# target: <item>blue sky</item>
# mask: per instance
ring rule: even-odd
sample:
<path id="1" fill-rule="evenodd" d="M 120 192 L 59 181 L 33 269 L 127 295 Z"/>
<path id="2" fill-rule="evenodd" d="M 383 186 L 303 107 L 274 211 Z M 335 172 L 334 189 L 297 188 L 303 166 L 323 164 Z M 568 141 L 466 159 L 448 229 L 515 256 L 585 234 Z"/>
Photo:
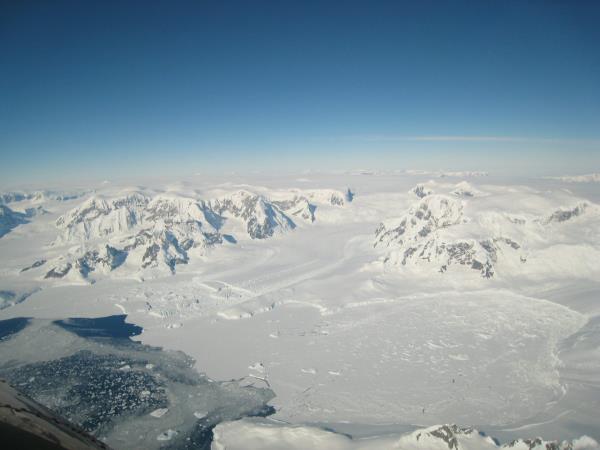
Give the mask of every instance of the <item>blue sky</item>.
<path id="1" fill-rule="evenodd" d="M 600 3 L 591 1 L 389 2 L 262 1 L 118 2 L 2 2 L 0 9 L 0 176 L 5 183 L 27 182 L 86 175 L 103 178 L 145 174 L 187 174 L 201 171 L 378 168 L 482 169 L 502 173 L 581 173 L 600 169 Z"/>

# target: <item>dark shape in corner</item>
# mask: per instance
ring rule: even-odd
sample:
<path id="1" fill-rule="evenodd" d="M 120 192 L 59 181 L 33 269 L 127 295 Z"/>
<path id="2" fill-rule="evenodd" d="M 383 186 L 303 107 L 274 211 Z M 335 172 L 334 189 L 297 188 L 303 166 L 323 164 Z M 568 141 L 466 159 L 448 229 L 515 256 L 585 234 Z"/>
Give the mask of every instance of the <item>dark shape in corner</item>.
<path id="1" fill-rule="evenodd" d="M 61 450 L 108 450 L 109 447 L 67 420 L 9 386 L 6 382 L 0 380 L 0 432 L 3 448 L 18 449 Z"/>

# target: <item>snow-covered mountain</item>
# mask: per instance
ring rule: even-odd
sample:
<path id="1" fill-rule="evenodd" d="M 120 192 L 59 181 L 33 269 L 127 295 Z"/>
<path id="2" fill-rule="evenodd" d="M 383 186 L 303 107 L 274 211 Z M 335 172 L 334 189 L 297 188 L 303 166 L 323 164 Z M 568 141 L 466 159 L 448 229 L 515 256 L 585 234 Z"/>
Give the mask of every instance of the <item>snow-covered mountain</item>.
<path id="1" fill-rule="evenodd" d="M 499 263 L 503 268 L 503 273 L 515 275 L 541 270 L 539 266 L 532 269 L 532 258 L 539 254 L 547 262 L 549 252 L 556 252 L 554 266 L 570 252 L 576 251 L 573 232 L 569 225 L 579 218 L 586 217 L 586 221 L 579 223 L 580 230 L 592 230 L 600 221 L 598 206 L 571 197 L 571 205 L 552 210 L 547 207 L 542 196 L 529 193 L 524 198 L 514 194 L 516 210 L 499 212 L 495 210 L 497 204 L 494 195 L 485 193 L 465 181 L 453 186 L 439 186 L 448 193 L 437 193 L 421 184 L 410 190 L 419 200 L 415 202 L 399 217 L 383 221 L 375 231 L 374 247 L 386 249 L 382 262 L 387 266 L 421 268 L 442 273 L 460 268 L 471 270 L 484 278 L 495 277 Z M 595 252 L 600 250 L 598 241 L 593 238 L 588 249 Z M 527 211 L 519 210 L 519 201 L 527 207 Z"/>
<path id="2" fill-rule="evenodd" d="M 298 195 L 294 195 L 294 197 L 290 199 L 275 201 L 272 202 L 275 205 L 289 216 L 297 217 L 309 222 L 315 222 L 315 205 L 310 203 L 306 197 Z"/>
<path id="3" fill-rule="evenodd" d="M 579 175 L 569 176 L 549 177 L 548 179 L 558 180 L 569 183 L 589 183 L 600 182 L 600 173 L 589 173 L 591 174 Z"/>
<path id="4" fill-rule="evenodd" d="M 66 201 L 76 199 L 84 195 L 84 192 L 65 192 L 46 190 L 37 190 L 35 191 L 9 191 L 0 193 L 0 204 L 7 204 L 29 200 L 35 203 L 42 203 L 48 201 Z"/>
<path id="5" fill-rule="evenodd" d="M 252 430 L 218 425 L 216 442 L 234 449 L 237 435 L 242 448 L 287 446 L 290 434 L 299 442 L 326 434 L 321 448 L 394 448 L 476 448 L 486 440 L 477 433 L 438 425 L 402 435 L 413 427 L 449 423 L 475 425 L 505 442 L 532 436 L 571 440 L 585 433 L 598 440 L 597 396 L 598 362 L 598 308 L 600 244 L 600 197 L 594 186 L 539 179 L 457 178 L 387 172 L 371 176 L 302 174 L 302 178 L 262 174 L 149 182 L 132 187 L 109 183 L 69 201 L 21 199 L 4 205 L 28 221 L 0 240 L 0 314 L 4 317 L 76 317 L 121 314 L 144 329 L 144 343 L 184 351 L 212 376 L 271 386 L 276 395 L 271 401 L 276 416 L 258 429 L 252 421 L 242 421 Z M 146 414 L 141 420 L 150 427 L 159 427 L 165 418 L 177 419 L 175 409 L 159 417 Z M 517 441 L 512 448 L 547 445 L 540 440 Z M 185 411 L 191 424 L 205 410 L 194 408 Z M 330 423 L 338 434 L 308 425 Z M 152 441 L 168 432 L 165 427 L 152 436 Z M 44 353 L 62 346 L 46 344 Z M 333 186 L 352 186 L 353 193 Z M 153 371 L 142 365 L 139 374 Z"/>
<path id="6" fill-rule="evenodd" d="M 589 205 L 585 202 L 582 202 L 569 209 L 558 209 L 552 213 L 546 218 L 543 221 L 544 224 L 557 223 L 565 222 L 581 215 L 585 212 Z"/>
<path id="7" fill-rule="evenodd" d="M 240 236 L 234 237 L 224 231 L 224 227 L 232 221 L 241 226 L 247 237 L 253 240 L 265 239 L 296 229 L 298 219 L 310 223 L 315 220 L 316 204 L 342 206 L 346 203 L 344 194 L 335 190 L 290 191 L 277 195 L 278 200 L 272 200 L 263 195 L 244 190 L 239 190 L 208 200 L 173 194 L 152 195 L 136 190 L 110 197 L 95 194 L 56 220 L 56 226 L 60 232 L 53 246 L 76 245 L 50 262 L 43 278 L 50 279 L 73 278 L 73 281 L 88 277 L 91 272 L 109 272 L 118 268 L 126 261 L 136 269 L 164 268 L 174 274 L 177 265 L 189 263 L 191 252 L 203 255 L 207 249 L 225 242 L 237 242 Z"/>
<path id="8" fill-rule="evenodd" d="M 287 216 L 280 208 L 265 197 L 243 190 L 241 190 L 228 196 L 221 198 L 212 200 L 207 203 L 208 209 L 217 217 L 224 219 L 234 217 L 243 221 L 248 234 L 253 239 L 262 239 L 270 237 L 274 234 L 294 229 L 296 226 L 292 219 Z"/>
<path id="9" fill-rule="evenodd" d="M 189 261 L 188 251 L 193 248 L 203 249 L 221 242 L 221 237 L 217 230 L 207 218 L 204 204 L 194 199 L 182 197 L 160 195 L 153 198 L 138 192 L 134 192 L 112 198 L 91 197 L 82 204 L 57 219 L 56 226 L 62 231 L 54 245 L 67 244 L 80 244 L 80 248 L 70 254 L 63 255 L 51 263 L 52 267 L 46 274 L 46 278 L 62 278 L 74 268 L 85 278 L 89 273 L 101 268 L 105 271 L 111 271 L 119 267 L 128 259 L 134 261 L 139 268 L 167 267 L 173 273 L 177 264 L 185 264 Z"/>
<path id="10" fill-rule="evenodd" d="M 433 193 L 433 191 L 425 186 L 424 184 L 418 184 L 413 188 L 409 191 L 409 192 L 413 194 L 417 197 L 419 198 L 423 198 Z"/>
<path id="11" fill-rule="evenodd" d="M 464 180 L 456 185 L 452 191 L 453 195 L 464 198 L 473 197 L 483 194 L 469 183 Z"/>
<path id="12" fill-rule="evenodd" d="M 78 206 L 57 219 L 56 226 L 64 231 L 59 238 L 66 242 L 76 240 L 86 240 L 103 237 L 121 232 L 127 232 L 143 222 L 143 213 L 150 200 L 139 192 L 108 199 L 95 196 L 91 197 Z"/>
<path id="13" fill-rule="evenodd" d="M 490 173 L 483 171 L 433 171 L 414 169 L 409 169 L 404 172 L 409 175 L 421 175 L 432 176 L 441 178 L 450 177 L 457 178 L 480 177 L 487 177 Z"/>
<path id="14" fill-rule="evenodd" d="M 382 223 L 376 231 L 376 239 L 375 246 L 387 245 L 395 248 L 385 258 L 384 262 L 393 265 L 400 264 L 404 266 L 410 263 L 417 264 L 423 262 L 435 265 L 440 272 L 445 272 L 450 266 L 458 264 L 469 267 L 479 272 L 484 277 L 488 278 L 493 276 L 494 272 L 493 265 L 496 260 L 498 251 L 501 251 L 500 244 L 508 244 L 509 248 L 518 249 L 520 245 L 507 238 L 493 238 L 479 241 L 474 239 L 459 239 L 447 240 L 443 238 L 443 231 L 448 228 L 468 222 L 463 213 L 463 205 L 461 200 L 444 195 L 432 194 L 423 198 L 400 218 L 386 223 Z"/>
<path id="15" fill-rule="evenodd" d="M 525 439 L 518 439 L 502 445 L 491 437 L 473 428 L 462 428 L 456 425 L 437 425 L 400 435 L 389 435 L 360 439 L 353 439 L 343 434 L 315 427 L 289 425 L 266 420 L 254 421 L 245 419 L 240 421 L 220 423 L 214 430 L 213 450 L 220 450 L 265 450 L 286 448 L 291 450 L 298 449 L 317 448 L 343 450 L 378 450 L 389 449 L 412 450 L 422 449 L 427 450 L 495 450 L 502 449 L 525 450 L 595 450 L 600 448 L 599 444 L 592 438 L 585 436 L 569 441 L 547 441 L 541 438 Z"/>

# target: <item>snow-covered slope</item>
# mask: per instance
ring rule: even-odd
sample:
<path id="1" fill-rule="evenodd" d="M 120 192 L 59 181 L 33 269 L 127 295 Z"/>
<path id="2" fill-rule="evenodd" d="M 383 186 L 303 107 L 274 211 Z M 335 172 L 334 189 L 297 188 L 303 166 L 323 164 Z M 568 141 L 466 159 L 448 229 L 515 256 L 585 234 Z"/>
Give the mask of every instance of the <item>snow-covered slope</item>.
<path id="1" fill-rule="evenodd" d="M 103 185 L 81 199 L 12 202 L 6 206 L 24 214 L 28 208 L 43 207 L 0 241 L 0 317 L 92 317 L 122 313 L 145 330 L 140 338 L 145 344 L 185 351 L 214 379 L 248 378 L 248 383 L 268 383 L 276 394 L 274 420 L 290 423 L 294 433 L 308 424 L 327 424 L 346 445 L 364 445 L 386 435 L 400 441 L 400 433 L 436 424 L 457 423 L 481 429 L 505 443 L 521 437 L 543 436 L 547 439 L 573 439 L 586 433 L 599 441 L 600 356 L 598 352 L 600 268 L 600 192 L 595 184 L 570 184 L 546 179 L 458 178 L 383 172 L 367 176 L 309 173 L 294 175 L 260 174 L 163 181 L 151 179 L 132 188 L 114 183 Z M 150 425 L 164 420 L 150 415 Z"/>
<path id="2" fill-rule="evenodd" d="M 405 215 L 398 219 L 381 224 L 376 233 L 375 246 L 392 246 L 393 250 L 386 256 L 384 262 L 393 265 L 421 264 L 425 262 L 436 266 L 440 272 L 445 272 L 450 266 L 458 264 L 469 267 L 477 271 L 484 277 L 488 278 L 494 275 L 493 265 L 501 244 L 506 244 L 511 248 L 515 249 L 519 248 L 518 244 L 507 238 L 494 237 L 490 239 L 479 241 L 472 239 L 444 239 L 444 229 L 468 222 L 464 215 L 462 201 L 448 196 L 435 194 L 426 196 L 407 211 Z"/>
<path id="3" fill-rule="evenodd" d="M 22 224 L 27 223 L 27 215 L 13 210 L 7 206 L 0 204 L 0 239 L 14 228 Z"/>
<path id="4" fill-rule="evenodd" d="M 8 191 L 0 193 L 0 204 L 5 204 L 29 200 L 35 203 L 43 203 L 49 201 L 66 201 L 75 199 L 84 195 L 84 192 L 65 192 L 46 190 L 36 190 L 34 191 Z"/>
<path id="5" fill-rule="evenodd" d="M 551 177 L 548 179 L 552 179 L 571 183 L 585 183 L 600 182 L 600 173 L 589 173 L 591 174 L 579 175 L 569 176 Z"/>
<path id="6" fill-rule="evenodd" d="M 563 260 L 566 267 L 572 262 L 566 260 L 575 252 L 580 253 L 577 232 L 589 237 L 585 259 L 580 260 L 580 276 L 588 276 L 592 255 L 600 255 L 600 241 L 593 232 L 594 227 L 600 226 L 600 210 L 598 206 L 567 195 L 561 196 L 568 206 L 553 206 L 540 194 L 520 190 L 506 191 L 499 194 L 485 193 L 465 181 L 453 186 L 439 186 L 439 190 L 444 190 L 448 193 L 434 193 L 423 185 L 418 185 L 410 191 L 419 198 L 400 217 L 383 221 L 375 232 L 374 247 L 384 249 L 383 263 L 387 266 L 411 269 L 426 273 L 431 271 L 443 273 L 460 269 L 464 274 L 476 273 L 485 278 L 494 277 L 500 266 L 503 275 L 525 275 L 532 273 L 555 271 Z M 498 201 L 502 201 L 505 209 L 498 211 Z"/>
<path id="7" fill-rule="evenodd" d="M 57 219 L 56 226 L 64 231 L 60 237 L 64 242 L 79 240 L 86 240 L 103 237 L 113 234 L 127 232 L 143 221 L 143 212 L 149 202 L 149 198 L 139 193 L 135 193 L 127 195 L 108 199 L 96 196 L 91 197 L 78 206 Z"/>
<path id="8" fill-rule="evenodd" d="M 228 196 L 210 201 L 208 204 L 209 209 L 219 216 L 226 219 L 231 217 L 239 219 L 244 222 L 248 235 L 253 239 L 262 239 L 270 237 L 277 233 L 288 231 L 295 228 L 295 223 L 274 204 L 265 197 L 241 190 Z"/>
<path id="9" fill-rule="evenodd" d="M 245 419 L 240 421 L 220 423 L 213 432 L 214 438 L 212 445 L 212 450 L 264 450 L 287 449 L 372 450 L 396 449 L 401 450 L 493 450 L 502 449 L 525 450 L 594 450 L 600 448 L 595 440 L 586 436 L 567 442 L 546 441 L 540 438 L 528 439 L 520 439 L 501 445 L 492 438 L 472 428 L 462 428 L 455 425 L 437 425 L 400 435 L 352 439 L 346 435 L 310 426 L 292 426 L 265 420 L 261 421 Z"/>
<path id="10" fill-rule="evenodd" d="M 456 185 L 452 191 L 452 194 L 456 196 L 466 198 L 470 197 L 474 197 L 483 194 L 479 190 L 475 188 L 469 183 L 464 180 Z"/>
<path id="11" fill-rule="evenodd" d="M 132 190 L 113 196 L 95 194 L 79 205 L 59 217 L 55 222 L 60 234 L 54 242 L 55 247 L 67 247 L 66 251 L 50 261 L 46 268 L 45 279 L 61 279 L 77 281 L 87 278 L 90 273 L 108 273 L 120 267 L 127 261 L 127 266 L 135 270 L 154 269 L 174 273 L 177 265 L 188 263 L 192 252 L 203 256 L 206 250 L 224 242 L 237 242 L 242 236 L 232 234 L 231 230 L 242 233 L 252 240 L 266 239 L 296 229 L 298 220 L 311 223 L 315 220 L 316 204 L 322 203 L 339 206 L 344 206 L 344 194 L 334 190 L 288 191 L 278 194 L 276 202 L 263 195 L 244 190 L 238 190 L 207 200 L 171 193 L 155 194 Z"/>
<path id="12" fill-rule="evenodd" d="M 133 192 L 125 195 L 109 198 L 94 196 L 56 220 L 56 226 L 62 231 L 54 245 L 68 244 L 79 244 L 78 248 L 58 258 L 48 265 L 52 267 L 46 274 L 46 278 L 62 278 L 75 268 L 81 277 L 86 278 L 89 273 L 101 268 L 105 271 L 112 271 L 120 266 L 127 260 L 132 261 L 140 269 L 166 267 L 173 273 L 177 264 L 187 263 L 189 258 L 188 253 L 191 249 L 204 249 L 222 241 L 217 230 L 207 218 L 203 204 L 194 199 L 182 197 L 160 195 L 152 198 L 139 192 Z"/>
<path id="13" fill-rule="evenodd" d="M 419 198 L 423 198 L 433 193 L 433 191 L 425 186 L 424 184 L 418 184 L 413 188 L 409 191 L 409 192 L 413 194 L 417 197 Z"/>

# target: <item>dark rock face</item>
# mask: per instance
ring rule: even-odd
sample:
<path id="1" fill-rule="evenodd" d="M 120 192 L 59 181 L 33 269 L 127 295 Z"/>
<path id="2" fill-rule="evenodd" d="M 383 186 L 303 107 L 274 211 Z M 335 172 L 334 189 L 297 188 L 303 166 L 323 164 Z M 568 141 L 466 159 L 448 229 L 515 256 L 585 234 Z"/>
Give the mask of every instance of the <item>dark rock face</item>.
<path id="1" fill-rule="evenodd" d="M 344 202 L 342 198 L 338 197 L 339 196 L 332 195 L 330 199 L 330 201 L 331 205 L 338 206 L 343 206 Z"/>
<path id="2" fill-rule="evenodd" d="M 272 236 L 276 228 L 282 226 L 291 229 L 295 228 L 294 222 L 277 206 L 275 202 L 270 202 L 262 196 L 252 194 L 247 192 L 241 191 L 235 197 L 222 199 L 211 202 L 210 206 L 213 211 L 220 216 L 228 214 L 241 219 L 245 222 L 248 234 L 252 239 L 264 239 Z"/>
<path id="3" fill-rule="evenodd" d="M 21 272 L 25 272 L 29 270 L 37 268 L 43 265 L 48 261 L 44 259 L 43 259 L 35 261 L 32 265 L 31 265 L 22 269 Z"/>
<path id="4" fill-rule="evenodd" d="M 479 243 L 484 249 L 488 250 L 488 258 L 485 262 L 481 262 L 475 259 L 475 254 L 474 243 L 464 242 L 458 242 L 460 243 L 451 244 L 446 247 L 448 255 L 448 260 L 447 265 L 454 264 L 459 264 L 469 266 L 473 269 L 480 272 L 482 277 L 487 278 L 491 278 L 494 273 L 492 263 L 495 262 L 495 248 L 490 245 L 485 241 L 483 245 Z M 487 244 L 487 248 L 483 246 Z"/>
<path id="5" fill-rule="evenodd" d="M 568 442 L 559 443 L 554 441 L 549 441 L 551 442 L 544 441 L 540 438 L 534 438 L 532 439 L 521 439 L 515 440 L 509 443 L 502 446 L 502 448 L 512 448 L 516 447 L 523 448 L 523 444 L 530 450 L 538 449 L 553 450 L 573 450 L 573 446 L 572 443 Z"/>
<path id="6" fill-rule="evenodd" d="M 458 442 L 455 434 L 464 434 L 464 431 L 469 431 L 467 430 L 460 429 L 455 425 L 445 425 L 433 431 L 432 430 L 431 435 L 439 438 L 447 443 L 449 449 L 458 449 Z"/>
<path id="7" fill-rule="evenodd" d="M 475 431 L 471 428 L 461 428 L 454 424 L 450 425 L 443 425 L 436 429 L 429 431 L 421 432 L 416 435 L 416 440 L 419 441 L 422 437 L 424 433 L 432 436 L 445 442 L 450 450 L 455 450 L 459 449 L 459 444 L 457 436 L 464 435 L 469 435 Z"/>
<path id="8" fill-rule="evenodd" d="M 48 279 L 53 278 L 63 278 L 70 271 L 72 267 L 72 263 L 66 263 L 64 266 L 60 267 L 56 267 L 47 272 L 44 278 Z"/>
<path id="9" fill-rule="evenodd" d="M 347 188 L 347 190 L 345 194 L 345 197 L 346 201 L 351 202 L 353 201 L 355 194 L 350 188 Z"/>
<path id="10" fill-rule="evenodd" d="M 142 259 L 142 268 L 146 268 L 151 266 L 155 266 L 158 264 L 157 259 L 160 249 L 159 244 L 151 244 L 146 250 Z"/>
<path id="11" fill-rule="evenodd" d="M 432 191 L 424 186 L 423 184 L 418 184 L 409 192 L 411 192 L 417 197 L 421 199 L 433 193 L 432 192 Z"/>
<path id="12" fill-rule="evenodd" d="M 86 277 L 100 267 L 104 267 L 108 270 L 113 270 L 123 264 L 127 257 L 127 252 L 108 245 L 106 245 L 102 252 L 95 250 L 88 251 L 74 261 L 74 263 L 66 262 L 62 265 L 51 268 L 45 275 L 45 279 L 56 278 L 62 278 L 70 272 L 73 267 L 84 277 Z M 35 267 L 42 265 L 42 263 Z M 30 269 L 35 266 L 26 269 Z"/>
<path id="13" fill-rule="evenodd" d="M 397 223 L 392 226 L 388 226 L 381 224 L 376 231 L 376 239 L 375 246 L 385 243 L 391 243 L 403 245 L 410 240 L 416 241 L 420 238 L 424 237 L 437 230 L 458 224 L 463 221 L 462 204 L 458 200 L 439 195 L 437 196 L 429 196 L 425 198 L 408 210 L 404 216 Z"/>
<path id="14" fill-rule="evenodd" d="M 294 229 L 295 225 L 292 220 L 279 211 L 276 211 L 274 206 L 268 205 L 264 210 L 266 217 L 262 221 L 254 216 L 249 218 L 247 222 L 247 230 L 250 237 L 254 239 L 264 239 L 272 236 L 276 227 L 278 226 L 278 222 L 275 218 L 277 214 L 282 215 L 289 228 Z"/>
<path id="15" fill-rule="evenodd" d="M 467 267 L 477 272 L 484 278 L 493 278 L 496 273 L 495 266 L 500 256 L 518 256 L 523 264 L 527 261 L 526 256 L 510 254 L 521 249 L 521 245 L 512 239 L 502 236 L 491 236 L 486 239 L 458 238 L 443 232 L 446 228 L 453 227 L 468 223 L 469 219 L 463 216 L 463 200 L 438 194 L 429 194 L 416 203 L 402 216 L 396 220 L 380 224 L 376 231 L 375 247 L 386 245 L 390 250 L 384 259 L 384 263 L 403 265 L 416 264 L 422 261 L 436 265 L 438 273 L 446 273 L 453 265 Z"/>
<path id="16" fill-rule="evenodd" d="M 289 214 L 296 217 L 300 217 L 307 221 L 314 222 L 316 218 L 315 217 L 316 206 L 310 203 L 306 197 L 300 196 L 295 196 L 291 199 L 282 201 L 273 201 L 272 204 L 274 205 L 286 214 Z"/>
<path id="17" fill-rule="evenodd" d="M 127 252 L 122 250 L 117 249 L 106 244 L 103 254 L 96 250 L 86 252 L 83 256 L 77 259 L 76 264 L 76 268 L 78 269 L 82 276 L 86 277 L 89 273 L 94 271 L 98 266 L 103 266 L 109 270 L 113 270 L 125 262 L 127 256 Z"/>
<path id="18" fill-rule="evenodd" d="M 567 221 L 573 218 L 581 215 L 584 213 L 588 206 L 586 203 L 581 203 L 572 209 L 568 210 L 564 210 L 560 209 L 556 211 L 552 214 L 546 219 L 545 223 L 550 223 L 554 222 L 559 223 Z"/>

